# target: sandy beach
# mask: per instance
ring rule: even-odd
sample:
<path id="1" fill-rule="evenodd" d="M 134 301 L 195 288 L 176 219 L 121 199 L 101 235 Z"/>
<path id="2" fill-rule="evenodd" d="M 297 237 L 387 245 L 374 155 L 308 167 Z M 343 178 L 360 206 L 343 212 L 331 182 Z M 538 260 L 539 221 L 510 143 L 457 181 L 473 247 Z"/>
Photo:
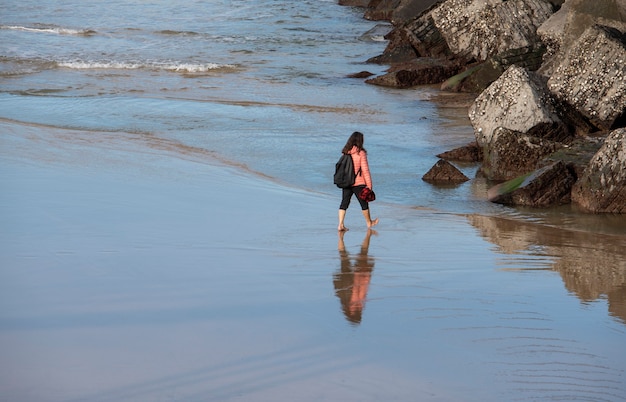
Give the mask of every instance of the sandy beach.
<path id="1" fill-rule="evenodd" d="M 487 181 L 477 176 L 478 164 L 458 166 L 471 180 L 459 186 L 434 186 L 421 179 L 442 153 L 476 139 L 466 113 L 472 97 L 442 93 L 437 86 L 396 89 L 373 86 L 347 76 L 363 70 L 380 75 L 387 67 L 363 62 L 385 50 L 388 23 L 363 19 L 363 9 L 340 6 L 335 1 L 171 2 L 5 0 L 0 31 L 0 402 L 309 401 L 483 401 L 625 401 L 626 387 L 626 222 L 622 216 L 584 216 L 569 208 L 530 211 L 486 202 Z M 351 229 L 341 237 L 336 230 L 340 193 L 331 180 L 334 164 L 350 132 L 363 131 L 377 197 L 371 212 L 381 223 L 369 233 L 355 200 L 344 223 Z"/>
<path id="2" fill-rule="evenodd" d="M 491 401 L 553 397 L 587 397 L 591 400 L 621 400 L 625 392 L 624 238 L 613 236 L 556 236 L 548 229 L 485 217 L 471 217 L 377 204 L 371 206 L 381 222 L 374 233 L 366 232 L 359 209 L 349 208 L 346 224 L 351 229 L 340 244 L 336 229 L 337 197 L 285 186 L 241 169 L 222 165 L 203 152 L 135 134 L 95 137 L 87 133 L 2 121 L 0 187 L 1 226 L 0 395 L 6 401 L 274 401 L 278 400 L 413 401 Z M 349 318 L 342 292 L 351 282 L 361 290 L 359 318 Z M 597 286 L 588 283 L 581 269 L 593 264 Z M 584 246 L 588 252 L 571 253 Z M 572 281 L 563 285 L 568 271 Z"/>

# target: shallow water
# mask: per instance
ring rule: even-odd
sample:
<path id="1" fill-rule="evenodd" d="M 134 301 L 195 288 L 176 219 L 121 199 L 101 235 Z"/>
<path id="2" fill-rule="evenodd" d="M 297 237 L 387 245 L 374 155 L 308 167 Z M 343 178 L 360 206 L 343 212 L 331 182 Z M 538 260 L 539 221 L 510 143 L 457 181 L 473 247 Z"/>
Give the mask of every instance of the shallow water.
<path id="1" fill-rule="evenodd" d="M 626 297 L 626 249 L 623 237 L 562 230 L 499 217 L 451 214 L 384 204 L 376 209 L 385 218 L 378 231 L 369 234 L 360 227 L 358 212 L 348 214 L 347 224 L 353 228 L 339 239 L 334 229 L 334 196 L 306 192 L 244 174 L 239 169 L 207 164 L 207 155 L 193 150 L 183 155 L 179 147 L 122 132 L 93 142 L 91 134 L 4 123 L 2 141 L 1 206 L 0 359 L 0 393 L 12 401 L 277 400 L 297 393 L 297 400 L 377 401 L 383 399 L 441 401 L 560 400 L 621 401 L 626 393 Z M 251 191 L 260 209 L 247 208 Z"/>
<path id="2" fill-rule="evenodd" d="M 541 211 L 513 210 L 485 202 L 487 183 L 477 180 L 450 188 L 431 187 L 420 178 L 437 161 L 434 155 L 474 139 L 464 107 L 453 107 L 432 88 L 393 90 L 369 86 L 344 76 L 364 69 L 377 73 L 385 68 L 361 63 L 384 49 L 380 24 L 362 20 L 362 11 L 334 5 L 334 1 L 184 2 L 12 1 L 4 1 L 0 21 L 0 131 L 1 135 L 0 254 L 0 394 L 14 401 L 121 400 L 273 400 L 299 394 L 302 400 L 416 400 L 448 401 L 551 400 L 620 401 L 626 394 L 626 257 L 625 218 L 577 214 L 568 207 Z M 343 253 L 334 230 L 338 195 L 329 178 L 347 136 L 354 130 L 364 131 L 378 199 L 372 208 L 383 219 L 378 233 L 367 240 L 358 211 L 350 209 Z M 346 283 L 356 283 L 366 298 L 352 300 L 361 315 L 349 313 L 352 294 Z M 461 167 L 472 178 L 477 166 Z"/>

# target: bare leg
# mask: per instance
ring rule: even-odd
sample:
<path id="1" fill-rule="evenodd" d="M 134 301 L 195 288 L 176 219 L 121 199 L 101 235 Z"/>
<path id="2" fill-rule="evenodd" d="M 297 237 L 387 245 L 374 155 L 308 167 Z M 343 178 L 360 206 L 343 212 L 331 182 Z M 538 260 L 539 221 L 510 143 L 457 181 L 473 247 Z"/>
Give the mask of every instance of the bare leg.
<path id="1" fill-rule="evenodd" d="M 339 209 L 338 216 L 339 220 L 338 231 L 348 231 L 349 229 L 344 226 L 344 222 L 346 213 L 346 210 Z"/>
<path id="2" fill-rule="evenodd" d="M 378 224 L 379 220 L 380 219 L 376 218 L 373 220 L 371 219 L 370 214 L 370 210 L 368 209 L 362 211 L 364 217 L 366 221 L 367 227 L 370 228 Z"/>

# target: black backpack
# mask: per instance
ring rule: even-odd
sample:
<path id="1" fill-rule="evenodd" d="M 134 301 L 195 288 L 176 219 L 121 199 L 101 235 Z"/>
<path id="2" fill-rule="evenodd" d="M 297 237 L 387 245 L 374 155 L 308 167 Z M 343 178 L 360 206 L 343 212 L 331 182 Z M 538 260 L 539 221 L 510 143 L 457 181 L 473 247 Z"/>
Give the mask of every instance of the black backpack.
<path id="1" fill-rule="evenodd" d="M 337 187 L 342 188 L 349 188 L 353 186 L 356 178 L 356 173 L 355 175 L 352 156 L 349 154 L 342 154 L 335 167 L 334 179 L 334 183 Z M 358 174 L 361 174 L 361 169 L 359 169 Z"/>

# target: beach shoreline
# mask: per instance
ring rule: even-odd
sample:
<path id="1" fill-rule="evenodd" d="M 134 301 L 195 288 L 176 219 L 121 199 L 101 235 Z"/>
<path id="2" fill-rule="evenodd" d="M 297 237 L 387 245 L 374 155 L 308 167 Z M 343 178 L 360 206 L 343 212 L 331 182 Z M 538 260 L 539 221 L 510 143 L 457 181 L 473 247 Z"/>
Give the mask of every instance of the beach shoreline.
<path id="1" fill-rule="evenodd" d="M 220 401 L 238 399 L 271 400 L 296 392 L 305 394 L 304 401 L 326 396 L 348 400 L 367 400 L 377 386 L 369 385 L 360 389 L 335 384 L 322 391 L 315 386 L 320 381 L 331 384 L 340 369 L 342 381 L 372 377 L 400 388 L 393 395 L 423 394 L 433 401 L 461 400 L 429 384 L 387 368 L 358 363 L 355 356 L 333 356 L 335 348 L 326 346 L 334 331 L 312 338 L 283 319 L 301 321 L 287 307 L 298 300 L 319 303 L 320 290 L 317 275 L 312 290 L 302 292 L 289 286 L 297 276 L 276 285 L 274 270 L 308 275 L 292 264 L 297 260 L 320 259 L 325 266 L 337 257 L 334 198 L 283 186 L 202 154 L 196 155 L 122 133 L 94 139 L 92 133 L 23 124 L 8 134 L 6 128 L 14 123 L 3 121 L 6 135 L 0 137 L 2 228 L 2 280 L 3 307 L 0 311 L 0 393 L 12 401 L 122 400 L 145 401 L 176 398 Z M 349 251 L 355 249 L 351 239 L 366 232 L 354 215 L 349 217 L 352 229 L 346 236 Z M 307 309 L 318 325 L 328 326 L 326 319 Z M 295 358 L 307 365 L 289 368 L 292 374 L 283 373 Z M 251 277 L 250 267 L 258 268 Z M 254 343 L 245 342 L 252 335 Z"/>
<path id="2" fill-rule="evenodd" d="M 400 90 L 367 85 L 347 76 L 366 67 L 381 74 L 384 66 L 362 64 L 386 46 L 377 22 L 362 19 L 362 10 L 321 2 L 260 1 L 241 7 L 228 2 L 106 2 L 9 0 L 4 8 L 5 23 L 0 32 L 6 46 L 2 67 L 0 134 L 0 399 L 13 402 L 298 401 L 421 401 L 596 400 L 619 402 L 626 393 L 626 236 L 602 235 L 607 224 L 564 211 L 554 223 L 542 212 L 507 209 L 486 200 L 487 183 L 478 179 L 453 187 L 434 187 L 420 179 L 441 153 L 474 140 L 465 95 L 442 93 L 436 85 Z M 332 183 L 332 170 L 347 136 L 355 130 L 364 132 L 377 200 L 371 204 L 372 216 L 381 218 L 374 231 L 367 231 L 359 205 L 354 200 L 346 214 L 347 233 L 336 232 L 340 192 Z M 478 165 L 466 165 L 461 169 L 473 178 Z"/>
<path id="3" fill-rule="evenodd" d="M 625 334 L 626 312 L 619 288 L 626 273 L 623 239 L 580 234 L 485 216 L 467 216 L 372 203 L 373 212 L 382 221 L 370 239 L 357 207 L 349 209 L 343 252 L 336 233 L 336 199 L 328 195 L 285 186 L 202 155 L 138 140 L 135 134 L 93 138 L 78 131 L 22 125 L 0 139 L 2 198 L 2 308 L 0 318 L 1 393 L 12 401 L 124 400 L 274 400 L 297 392 L 303 400 L 415 400 L 434 401 L 499 400 L 511 396 L 515 383 L 492 381 L 494 375 L 505 379 L 527 366 L 543 367 L 544 357 L 522 362 L 504 352 L 510 347 L 532 351 L 534 343 L 557 353 L 572 341 L 585 346 L 565 360 L 572 369 L 585 366 L 590 354 L 609 362 L 590 374 L 592 388 L 610 378 L 610 395 L 617 396 L 626 385 L 623 376 L 623 350 L 606 356 L 602 350 L 617 348 Z M 346 261 L 358 264 L 360 257 L 371 261 L 361 317 L 356 324 L 344 316 L 335 279 Z M 542 302 L 546 292 L 557 295 L 552 303 L 590 329 L 571 334 L 569 322 Z M 608 294 L 608 319 L 573 307 L 577 298 L 601 308 L 604 294 Z M 562 368 L 543 368 L 545 376 L 562 376 Z M 544 395 L 537 378 L 538 387 L 527 390 L 531 395 Z M 571 295 L 559 295 L 562 279 Z M 603 340 L 598 343 L 593 334 L 603 327 Z M 539 282 L 527 275 L 545 272 Z M 597 268 L 585 274 L 592 260 Z M 363 241 L 369 241 L 363 258 Z M 495 288 L 493 274 L 500 277 Z"/>

